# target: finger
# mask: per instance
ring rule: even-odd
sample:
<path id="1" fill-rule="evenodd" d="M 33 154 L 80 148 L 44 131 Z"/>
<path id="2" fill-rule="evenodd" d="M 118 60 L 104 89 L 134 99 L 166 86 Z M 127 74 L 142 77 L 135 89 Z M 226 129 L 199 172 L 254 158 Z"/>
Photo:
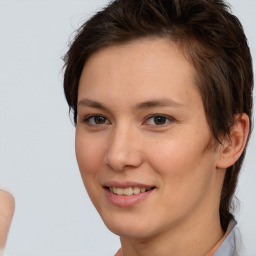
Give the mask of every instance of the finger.
<path id="1" fill-rule="evenodd" d="M 3 190 L 0 190 L 0 249 L 4 249 L 6 242 L 9 230 L 13 216 L 14 213 L 15 203 L 13 196 L 9 193 Z"/>

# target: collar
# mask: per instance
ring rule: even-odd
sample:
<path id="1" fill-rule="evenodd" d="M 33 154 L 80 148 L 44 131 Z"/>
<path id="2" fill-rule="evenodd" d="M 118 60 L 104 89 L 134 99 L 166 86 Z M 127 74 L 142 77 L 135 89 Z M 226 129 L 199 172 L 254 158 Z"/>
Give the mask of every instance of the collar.
<path id="1" fill-rule="evenodd" d="M 240 251 L 242 251 L 243 247 L 241 236 L 241 234 L 238 228 L 237 223 L 235 219 L 232 219 L 229 224 L 225 237 L 225 238 L 220 245 L 213 255 L 214 256 L 224 256 L 222 255 L 229 256 L 238 256 Z"/>

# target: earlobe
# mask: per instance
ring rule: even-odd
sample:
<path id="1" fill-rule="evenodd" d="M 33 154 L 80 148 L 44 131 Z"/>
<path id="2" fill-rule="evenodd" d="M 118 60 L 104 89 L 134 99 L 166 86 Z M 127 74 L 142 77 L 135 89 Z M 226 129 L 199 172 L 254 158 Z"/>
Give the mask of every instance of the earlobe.
<path id="1" fill-rule="evenodd" d="M 227 168 L 231 166 L 238 160 L 244 149 L 246 145 L 248 137 L 250 127 L 250 123 L 249 118 L 247 114 L 243 113 L 235 116 L 235 122 L 231 129 L 230 136 L 229 136 L 223 140 L 223 144 L 220 151 L 220 156 L 216 167 L 219 168 Z"/>

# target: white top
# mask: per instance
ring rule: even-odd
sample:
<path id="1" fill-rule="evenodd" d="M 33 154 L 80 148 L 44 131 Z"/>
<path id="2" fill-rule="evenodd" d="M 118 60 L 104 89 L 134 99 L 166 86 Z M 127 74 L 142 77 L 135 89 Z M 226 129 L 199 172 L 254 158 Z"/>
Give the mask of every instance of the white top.
<path id="1" fill-rule="evenodd" d="M 234 219 L 230 221 L 228 228 L 228 230 L 232 230 L 230 232 L 217 250 L 213 255 L 214 256 L 256 256 L 256 254 L 250 254 L 247 252 L 246 251 L 242 241 L 241 234 L 237 225 L 236 219 L 235 221 Z"/>

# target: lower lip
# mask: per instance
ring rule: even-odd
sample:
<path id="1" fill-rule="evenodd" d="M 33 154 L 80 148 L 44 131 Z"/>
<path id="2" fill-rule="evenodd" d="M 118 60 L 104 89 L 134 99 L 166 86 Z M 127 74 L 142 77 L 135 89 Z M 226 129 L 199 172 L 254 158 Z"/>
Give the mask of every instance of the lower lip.
<path id="1" fill-rule="evenodd" d="M 144 200 L 150 196 L 155 189 L 152 189 L 148 191 L 137 194 L 129 195 L 131 196 L 122 195 L 118 195 L 112 192 L 107 188 L 104 188 L 105 194 L 107 198 L 113 205 L 123 207 L 128 206 L 132 206 Z"/>

